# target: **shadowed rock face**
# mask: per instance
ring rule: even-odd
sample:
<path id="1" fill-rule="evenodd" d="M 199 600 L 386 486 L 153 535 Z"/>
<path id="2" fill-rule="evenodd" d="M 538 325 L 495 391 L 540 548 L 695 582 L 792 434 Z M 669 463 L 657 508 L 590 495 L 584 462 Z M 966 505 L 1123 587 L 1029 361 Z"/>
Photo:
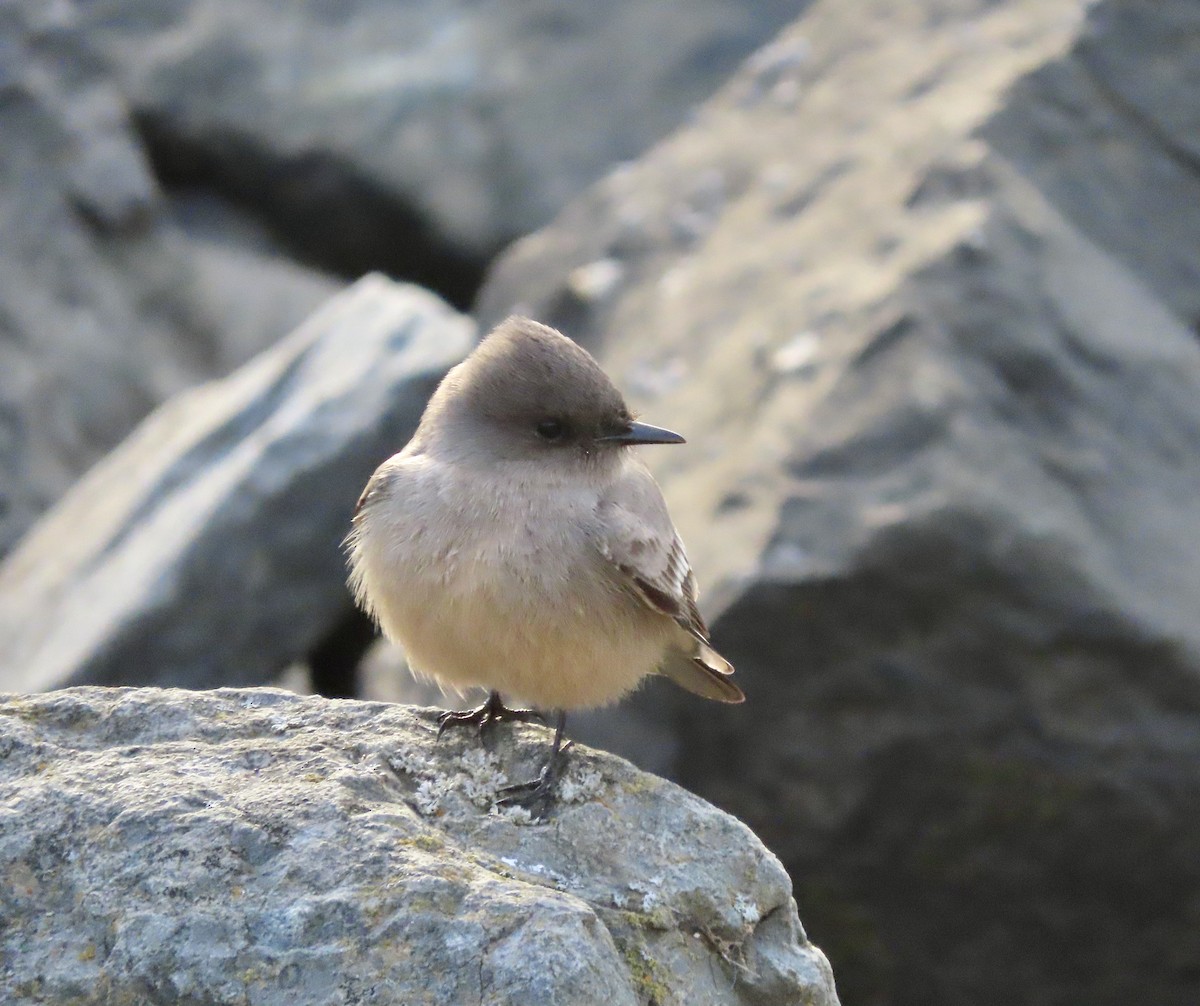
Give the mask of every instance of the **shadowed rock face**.
<path id="1" fill-rule="evenodd" d="M 157 167 L 170 179 L 214 189 L 254 209 L 304 257 L 339 264 L 339 270 L 395 267 L 444 253 L 479 266 L 505 242 L 543 223 L 570 198 L 615 163 L 635 156 L 679 123 L 691 106 L 709 96 L 749 53 L 795 16 L 804 5 L 793 0 L 623 0 L 596 5 L 547 0 L 479 4 L 439 0 L 348 0 L 333 7 L 322 0 L 302 0 L 282 6 L 263 0 L 231 6 L 218 0 L 194 0 L 166 5 L 153 0 L 103 0 L 82 5 L 77 19 L 138 116 Z M 429 282 L 401 267 L 399 275 Z"/>
<path id="2" fill-rule="evenodd" d="M 496 812 L 495 788 L 534 771 L 549 742 L 545 729 L 502 729 L 491 753 L 468 731 L 438 742 L 432 712 L 396 706 L 302 698 L 274 690 L 183 691 L 72 689 L 43 696 L 0 698 L 0 794 L 5 816 L 0 838 L 9 924 L 0 929 L 0 989 L 6 1002 L 174 1002 L 351 1003 L 364 1001 L 622 1006 L 681 1003 L 837 1006 L 829 965 L 801 929 L 786 872 L 743 825 L 683 790 L 602 753 L 574 748 L 560 806 L 547 824 L 531 824 L 525 812 Z"/>
<path id="3" fill-rule="evenodd" d="M 482 325 L 517 309 L 563 327 L 594 350 L 637 406 L 688 437 L 689 447 L 648 458 L 668 498 L 707 596 L 716 645 L 734 662 L 749 698 L 743 710 L 713 709 L 659 692 L 611 715 L 646 723 L 678 715 L 676 777 L 751 822 L 792 871 L 804 916 L 830 954 L 848 1001 L 892 1004 L 1193 1002 L 1200 990 L 1195 923 L 1200 842 L 1193 824 L 1200 773 L 1200 350 L 1192 330 L 1200 270 L 1200 186 L 1185 121 L 1200 98 L 1189 39 L 1200 26 L 1195 5 L 1032 3 L 877 4 L 864 8 L 821 2 L 749 63 L 688 127 L 575 202 L 553 225 L 517 243 L 495 268 L 477 306 Z"/>

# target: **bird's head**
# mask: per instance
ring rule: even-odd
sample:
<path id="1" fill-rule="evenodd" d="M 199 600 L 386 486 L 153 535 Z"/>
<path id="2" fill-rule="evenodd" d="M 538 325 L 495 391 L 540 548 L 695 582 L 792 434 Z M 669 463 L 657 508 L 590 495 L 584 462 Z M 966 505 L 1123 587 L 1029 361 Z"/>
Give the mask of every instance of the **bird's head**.
<path id="1" fill-rule="evenodd" d="M 677 444 L 685 441 L 676 433 L 636 421 L 618 390 L 589 353 L 553 329 L 523 317 L 510 317 L 489 334 L 463 362 L 449 373 L 431 401 L 422 427 L 433 425 L 430 417 L 437 416 L 437 431 L 421 431 L 447 441 L 440 446 L 457 451 L 467 446 L 496 462 L 545 458 L 600 464 L 616 459 L 623 448 L 640 444 Z"/>

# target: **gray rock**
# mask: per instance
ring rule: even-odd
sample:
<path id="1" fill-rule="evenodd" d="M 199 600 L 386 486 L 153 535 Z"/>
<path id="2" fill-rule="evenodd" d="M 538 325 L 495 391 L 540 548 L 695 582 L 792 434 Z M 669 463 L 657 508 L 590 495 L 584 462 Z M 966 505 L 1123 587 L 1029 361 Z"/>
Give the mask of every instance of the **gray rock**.
<path id="1" fill-rule="evenodd" d="M 1078 56 L 1107 94 L 1114 111 L 1125 114 L 1128 126 L 1145 129 L 1166 152 L 1194 163 L 1200 158 L 1200 108 L 1179 98 L 1200 90 L 1200 53 L 1191 42 L 1200 24 L 1200 13 L 1193 4 L 1179 3 L 1153 5 L 1127 0 L 1110 2 L 1091 11 L 1087 32 L 1081 40 Z"/>
<path id="2" fill-rule="evenodd" d="M 187 315 L 202 318 L 215 334 L 201 379 L 226 375 L 289 333 L 346 284 L 340 279 L 307 267 L 287 257 L 273 239 L 247 215 L 208 194 L 175 193 L 167 205 L 167 224 L 163 227 L 189 268 L 186 280 L 177 289 Z"/>
<path id="3" fill-rule="evenodd" d="M 676 125 L 694 104 L 711 94 L 744 57 L 796 14 L 796 0 L 663 0 L 591 4 L 546 0 L 483 4 L 445 0 L 348 0 L 332 8 L 323 0 L 279 4 L 265 0 L 230 5 L 222 0 L 92 0 L 78 9 L 78 27 L 106 56 L 167 175 L 208 186 L 254 206 L 312 260 L 340 262 L 340 271 L 382 267 L 428 285 L 414 247 L 480 262 L 506 242 L 548 220 L 566 201 L 617 161 L 633 157 Z"/>
<path id="4" fill-rule="evenodd" d="M 735 663 L 749 702 L 731 711 L 668 695 L 642 698 L 660 719 L 678 716 L 676 778 L 748 821 L 790 868 L 807 924 L 830 955 L 848 1000 L 900 1004 L 1194 1002 L 1200 968 L 1194 918 L 1200 884 L 1200 620 L 1200 347 L 1188 325 L 1197 315 L 1200 176 L 1183 156 L 1185 118 L 1200 100 L 1182 25 L 1194 23 L 1192 4 L 1024 3 L 818 5 L 753 59 L 689 126 L 573 203 L 552 226 L 521 241 L 498 263 L 477 307 L 481 325 L 517 309 L 558 325 L 593 348 L 646 417 L 688 435 L 689 447 L 643 453 L 661 482 L 706 593 L 717 646 Z M 1146 103 L 1143 115 L 1125 115 L 1113 91 Z M 1135 90 L 1134 69 L 1150 51 L 1157 60 Z"/>
<path id="5" fill-rule="evenodd" d="M 283 335 L 340 285 L 309 270 L 283 264 L 267 251 L 221 248 L 194 239 L 171 219 L 124 102 L 82 35 L 71 29 L 69 4 L 7 3 L 0 6 L 0 326 L 0 556 L 65 488 L 121 439 L 151 409 L 176 391 L 238 364 Z"/>
<path id="6" fill-rule="evenodd" d="M 7 1003 L 229 1002 L 330 1004 L 372 1002 L 447 1004 L 756 1004 L 834 1006 L 838 1001 L 826 958 L 804 937 L 785 870 L 745 826 L 684 791 L 600 752 L 574 748 L 560 804 L 547 824 L 532 824 L 524 812 L 495 809 L 495 787 L 533 771 L 549 740 L 542 728 L 504 729 L 496 751 L 485 751 L 471 731 L 459 731 L 436 743 L 432 713 L 405 707 L 296 697 L 276 690 L 175 691 L 80 688 L 40 696 L 0 698 L 0 857 L 6 872 L 0 931 L 0 994 Z"/>
<path id="7" fill-rule="evenodd" d="M 0 666 L 4 688 L 27 691 L 73 683 L 149 683 L 204 686 L 266 682 L 311 648 L 349 608 L 341 545 L 358 492 L 375 466 L 408 439 L 437 380 L 469 349 L 475 332 L 470 322 L 424 291 L 370 276 L 331 302 L 282 342 L 224 380 L 192 390 L 161 407 L 47 514 L 0 567 Z"/>
<path id="8" fill-rule="evenodd" d="M 982 135 L 1040 189 L 1073 226 L 1115 258 L 1192 329 L 1200 327 L 1200 104 L 1200 55 L 1193 41 L 1200 30 L 1200 7 L 1184 2 L 1156 4 L 1110 0 L 1093 7 L 1071 58 L 1053 61 L 1022 80 L 1006 106 L 987 123 Z"/>
<path id="9" fill-rule="evenodd" d="M 795 11 L 794 0 L 575 4 L 565 0 L 482 5 L 438 0 L 401 4 L 363 0 L 331 7 L 323 0 L 301 3 L 131 0 L 8 0 L 0 9 L 0 329 L 0 556 L 46 508 L 154 407 L 186 387 L 228 372 L 285 335 L 343 283 L 307 264 L 349 277 L 379 268 L 435 288 L 464 303 L 473 297 L 487 254 L 541 222 L 613 162 L 633 156 L 667 131 Z"/>

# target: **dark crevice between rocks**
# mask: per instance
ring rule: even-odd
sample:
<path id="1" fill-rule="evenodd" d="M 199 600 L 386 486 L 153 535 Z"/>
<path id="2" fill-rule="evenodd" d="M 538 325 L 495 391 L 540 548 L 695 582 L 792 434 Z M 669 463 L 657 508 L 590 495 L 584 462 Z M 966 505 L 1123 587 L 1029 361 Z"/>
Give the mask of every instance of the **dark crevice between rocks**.
<path id="1" fill-rule="evenodd" d="M 468 310 L 481 284 L 488 261 L 498 248 L 485 255 L 472 254 L 450 243 L 411 207 L 331 151 L 314 150 L 288 157 L 264 148 L 255 138 L 224 130 L 210 135 L 182 134 L 158 115 L 136 114 L 134 122 L 158 180 L 168 193 L 182 190 L 206 192 L 230 204 L 262 227 L 283 249 L 301 263 L 352 280 L 374 270 L 432 290 L 460 310 Z"/>
<path id="2" fill-rule="evenodd" d="M 372 621 L 358 609 L 350 609 L 338 624 L 313 648 L 308 658 L 311 686 L 314 692 L 328 698 L 355 698 L 360 696 L 362 684 L 359 667 L 364 655 L 376 637 L 376 630 Z"/>

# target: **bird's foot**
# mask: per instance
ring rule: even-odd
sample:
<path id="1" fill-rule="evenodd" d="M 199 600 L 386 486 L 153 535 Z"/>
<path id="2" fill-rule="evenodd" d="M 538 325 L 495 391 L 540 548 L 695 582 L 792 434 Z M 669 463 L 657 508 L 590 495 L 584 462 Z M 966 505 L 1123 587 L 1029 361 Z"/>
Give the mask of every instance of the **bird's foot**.
<path id="1" fill-rule="evenodd" d="M 545 719 L 540 713 L 531 709 L 512 709 L 504 705 L 498 692 L 492 691 L 485 702 L 479 706 L 468 710 L 446 711 L 439 714 L 437 718 L 439 739 L 446 730 L 453 726 L 476 726 L 481 737 L 485 735 L 495 724 L 505 721 L 527 722 L 536 721 L 544 723 Z"/>
<path id="2" fill-rule="evenodd" d="M 522 807 L 529 811 L 533 820 L 544 820 L 555 803 L 558 785 L 565 772 L 568 760 L 568 753 L 574 742 L 569 742 L 560 749 L 554 749 L 536 779 L 500 788 L 497 805 L 503 807 Z"/>

